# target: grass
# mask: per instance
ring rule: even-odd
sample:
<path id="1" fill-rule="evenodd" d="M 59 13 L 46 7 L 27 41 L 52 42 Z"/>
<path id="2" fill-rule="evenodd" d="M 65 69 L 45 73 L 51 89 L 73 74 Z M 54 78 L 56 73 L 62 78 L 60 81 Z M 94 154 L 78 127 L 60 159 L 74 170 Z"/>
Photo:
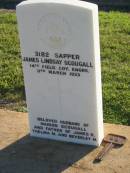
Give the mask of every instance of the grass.
<path id="1" fill-rule="evenodd" d="M 1 106 L 5 106 L 11 109 L 17 110 L 20 111 L 22 106 L 25 106 L 25 102 L 24 87 L 22 70 L 21 63 L 20 52 L 18 34 L 17 27 L 16 16 L 14 12 L 10 12 L 2 11 L 0 13 L 0 94 Z"/>
<path id="2" fill-rule="evenodd" d="M 112 122 L 116 123 L 127 124 L 129 119 L 130 119 L 130 14 L 126 13 L 122 13 L 116 12 L 107 13 L 101 12 L 100 15 L 100 26 L 101 42 L 101 46 L 102 68 L 102 72 L 103 92 L 104 114 L 105 122 Z"/>
<path id="3" fill-rule="evenodd" d="M 104 122 L 107 122 L 127 125 L 130 118 L 130 13 L 110 12 L 100 12 L 100 29 L 101 51 L 102 71 L 103 97 Z M 0 10 L 0 15 L 0 107 L 5 107 L 12 110 L 21 111 L 26 111 L 26 107 L 24 87 L 22 71 L 20 53 L 18 34 L 17 27 L 16 16 L 14 12 Z"/>

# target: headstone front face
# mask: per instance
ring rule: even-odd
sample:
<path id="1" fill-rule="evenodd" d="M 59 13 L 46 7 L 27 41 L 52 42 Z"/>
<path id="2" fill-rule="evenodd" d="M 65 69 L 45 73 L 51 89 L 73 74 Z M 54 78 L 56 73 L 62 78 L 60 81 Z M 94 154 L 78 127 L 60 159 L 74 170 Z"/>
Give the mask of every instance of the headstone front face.
<path id="1" fill-rule="evenodd" d="M 66 141 L 83 144 L 100 145 L 103 138 L 103 125 L 102 104 L 101 81 L 100 59 L 99 38 L 98 13 L 97 5 L 76 0 L 65 1 L 61 0 L 30 0 L 20 3 L 17 7 L 17 14 L 21 48 L 24 77 L 28 110 L 29 110 L 30 134 L 33 136 L 58 140 Z"/>

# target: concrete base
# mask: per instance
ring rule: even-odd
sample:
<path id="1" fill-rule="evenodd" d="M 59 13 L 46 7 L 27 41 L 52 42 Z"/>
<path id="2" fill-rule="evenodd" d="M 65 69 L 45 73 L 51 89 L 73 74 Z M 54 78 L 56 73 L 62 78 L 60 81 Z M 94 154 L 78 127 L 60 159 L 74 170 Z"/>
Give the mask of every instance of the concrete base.
<path id="1" fill-rule="evenodd" d="M 94 165 L 93 161 L 97 154 L 102 148 L 102 146 L 98 148 L 94 148 L 90 146 L 79 145 L 70 143 L 61 142 L 42 139 L 35 138 L 31 138 L 29 135 L 28 122 L 28 118 L 26 113 L 21 113 L 3 110 L 0 110 L 0 169 L 0 173 L 122 173 L 122 172 L 126 173 L 130 173 L 130 127 L 126 126 L 110 124 L 105 124 L 105 134 L 113 133 L 126 136 L 128 140 L 124 146 L 118 149 L 113 149 L 104 159 L 101 163 L 95 164 Z"/>

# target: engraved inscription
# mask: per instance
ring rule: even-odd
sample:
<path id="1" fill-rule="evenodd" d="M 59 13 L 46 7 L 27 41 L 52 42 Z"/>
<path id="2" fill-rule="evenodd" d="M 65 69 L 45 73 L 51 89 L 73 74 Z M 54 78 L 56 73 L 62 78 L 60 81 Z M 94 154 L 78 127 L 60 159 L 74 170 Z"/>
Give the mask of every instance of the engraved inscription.
<path id="1" fill-rule="evenodd" d="M 61 48 L 65 46 L 71 39 L 71 29 L 69 24 L 66 19 L 62 16 L 57 15 L 59 14 L 52 14 L 54 13 L 43 16 L 42 16 L 38 23 L 38 33 L 41 41 L 48 45 L 49 46 L 53 48 Z"/>

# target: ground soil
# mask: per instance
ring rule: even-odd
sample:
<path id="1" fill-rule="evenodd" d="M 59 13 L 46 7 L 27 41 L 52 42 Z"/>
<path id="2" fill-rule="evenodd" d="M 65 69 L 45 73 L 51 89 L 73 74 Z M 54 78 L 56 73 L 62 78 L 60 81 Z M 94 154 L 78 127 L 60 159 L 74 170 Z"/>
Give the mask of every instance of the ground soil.
<path id="1" fill-rule="evenodd" d="M 126 173 L 130 173 L 130 127 L 126 126 L 110 124 L 104 124 L 105 128 L 105 134 L 112 133 L 123 135 L 127 137 L 127 141 L 123 147 L 117 149 L 113 149 L 104 159 L 101 163 L 92 163 L 97 154 L 103 147 L 94 148 L 90 146 L 79 145 L 75 144 L 55 141 L 48 140 L 44 139 L 32 138 L 29 135 L 28 120 L 27 113 L 22 113 L 9 111 L 0 109 L 0 169 L 0 173 L 122 173 L 122 172 Z"/>

